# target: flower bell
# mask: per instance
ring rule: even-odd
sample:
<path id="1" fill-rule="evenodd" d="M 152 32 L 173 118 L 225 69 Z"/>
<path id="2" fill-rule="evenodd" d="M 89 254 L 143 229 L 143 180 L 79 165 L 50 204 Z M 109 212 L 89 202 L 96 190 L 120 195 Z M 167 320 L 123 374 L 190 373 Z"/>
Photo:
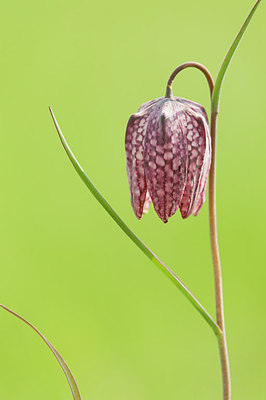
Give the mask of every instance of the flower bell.
<path id="1" fill-rule="evenodd" d="M 143 213 L 147 213 L 151 202 L 153 203 L 156 212 L 162 221 L 166 223 L 169 219 L 179 208 L 183 218 L 198 214 L 205 200 L 206 185 L 211 161 L 211 141 L 207 116 L 204 107 L 194 102 L 178 97 L 173 97 L 168 87 L 167 96 L 147 102 L 140 107 L 138 112 L 130 117 L 126 131 L 125 143 L 127 164 L 127 172 L 130 190 L 131 202 L 135 215 L 140 219 Z"/>

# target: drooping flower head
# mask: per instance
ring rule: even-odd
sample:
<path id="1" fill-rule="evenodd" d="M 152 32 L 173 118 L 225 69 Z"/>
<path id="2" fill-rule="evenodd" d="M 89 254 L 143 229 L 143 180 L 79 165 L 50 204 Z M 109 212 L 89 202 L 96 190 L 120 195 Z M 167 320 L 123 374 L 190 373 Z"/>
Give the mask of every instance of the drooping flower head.
<path id="1" fill-rule="evenodd" d="M 170 96 L 156 99 L 142 105 L 137 113 L 131 116 L 127 125 L 125 142 L 127 165 L 127 169 L 130 191 L 131 202 L 135 215 L 140 219 L 143 213 L 147 213 L 151 202 L 153 203 L 155 211 L 164 223 L 179 209 L 183 218 L 198 214 L 205 200 L 206 185 L 211 161 L 211 142 L 207 116 L 204 108 L 199 104 L 182 98 Z"/>

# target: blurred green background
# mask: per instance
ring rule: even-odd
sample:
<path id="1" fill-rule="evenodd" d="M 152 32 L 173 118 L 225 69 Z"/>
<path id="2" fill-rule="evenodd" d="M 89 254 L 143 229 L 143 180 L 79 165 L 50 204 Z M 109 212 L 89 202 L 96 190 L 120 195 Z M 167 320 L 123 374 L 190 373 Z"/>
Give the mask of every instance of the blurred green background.
<path id="1" fill-rule="evenodd" d="M 1 86 L 0 129 L 1 156 L 0 261 L 1 266 L 0 301 L 34 323 L 58 349 L 69 364 L 79 385 L 83 399 L 150 400 L 174 399 L 195 400 L 222 399 L 219 357 L 215 336 L 207 324 L 180 293 L 129 240 L 97 203 L 75 173 L 61 147 L 48 111 L 48 104 L 52 106 L 66 138 L 82 165 L 97 187 L 125 221 L 184 281 L 210 312 L 214 314 L 213 278 L 208 233 L 208 216 L 206 204 L 198 217 L 183 221 L 178 213 L 164 226 L 152 209 L 142 221 L 136 220 L 130 205 L 124 153 L 124 134 L 128 118 L 143 102 L 164 95 L 166 82 L 173 69 L 182 62 L 194 60 L 205 64 L 215 76 L 230 45 L 254 2 L 250 0 L 199 1 L 147 0 L 101 2 L 54 0 L 15 0 L 1 4 Z M 266 332 L 265 205 L 266 199 L 265 166 L 266 141 L 265 100 L 265 65 L 266 9 L 262 2 L 232 62 L 223 87 L 218 130 L 218 181 L 217 186 L 219 237 L 223 269 L 225 309 L 232 378 L 233 400 L 266 399 Z M 29 328 L 0 309 L 0 400 L 71 399 L 71 394 L 62 372 L 53 356 L 40 339 Z M 209 106 L 208 88 L 200 71 L 186 70 L 175 80 L 174 93 Z"/>

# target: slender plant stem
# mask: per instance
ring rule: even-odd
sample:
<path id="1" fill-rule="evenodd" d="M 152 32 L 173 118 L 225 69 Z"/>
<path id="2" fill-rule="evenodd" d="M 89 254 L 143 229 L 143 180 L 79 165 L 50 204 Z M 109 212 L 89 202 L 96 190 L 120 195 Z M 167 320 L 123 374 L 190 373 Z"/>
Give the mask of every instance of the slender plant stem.
<path id="1" fill-rule="evenodd" d="M 213 263 L 215 287 L 216 309 L 216 313 L 217 323 L 222 333 L 218 337 L 218 341 L 219 347 L 223 381 L 223 400 L 231 400 L 231 389 L 230 372 L 227 345 L 226 338 L 224 316 L 222 281 L 221 266 L 219 251 L 217 231 L 216 206 L 216 143 L 217 117 L 219 109 L 219 104 L 222 85 L 225 75 L 231 60 L 261 0 L 257 0 L 227 53 L 219 71 L 214 87 L 212 98 L 211 130 L 212 148 L 212 159 L 209 178 L 209 215 L 210 237 Z"/>
<path id="2" fill-rule="evenodd" d="M 215 292 L 217 324 L 221 330 L 217 336 L 220 354 L 223 382 L 223 396 L 224 400 L 231 400 L 231 388 L 229 363 L 226 339 L 225 331 L 223 299 L 222 280 L 218 241 L 217 231 L 216 210 L 216 138 L 217 118 L 218 112 L 211 111 L 211 125 L 212 159 L 209 178 L 209 214 L 210 236 L 214 272 Z M 167 84 L 166 97 L 172 98 L 172 85 L 173 81 L 179 72 L 186 68 L 191 67 L 199 69 L 204 73 L 209 85 L 212 107 L 213 105 L 213 98 L 214 82 L 210 73 L 206 67 L 201 64 L 194 62 L 187 62 L 176 68 L 170 77 Z"/>
<path id="3" fill-rule="evenodd" d="M 221 334 L 218 338 L 218 342 L 219 346 L 221 363 L 223 382 L 223 400 L 231 400 L 231 388 L 230 375 L 229 362 L 226 338 L 224 317 L 223 296 L 222 282 L 221 265 L 219 251 L 217 230 L 216 207 L 216 139 L 217 117 L 218 114 L 213 112 L 211 116 L 211 128 L 212 150 L 212 159 L 209 177 L 209 216 L 210 238 L 214 275 L 216 308 L 216 317 L 218 325 L 221 330 Z"/>

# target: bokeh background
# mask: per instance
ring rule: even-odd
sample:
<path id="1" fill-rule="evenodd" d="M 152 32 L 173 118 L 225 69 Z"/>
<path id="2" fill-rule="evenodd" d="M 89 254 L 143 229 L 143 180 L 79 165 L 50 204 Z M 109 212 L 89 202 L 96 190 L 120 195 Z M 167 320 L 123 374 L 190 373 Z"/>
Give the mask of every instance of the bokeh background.
<path id="1" fill-rule="evenodd" d="M 206 204 L 198 217 L 183 221 L 178 213 L 164 226 L 152 209 L 142 221 L 136 220 L 130 206 L 124 154 L 124 133 L 128 118 L 144 102 L 163 95 L 169 74 L 180 63 L 193 60 L 203 63 L 216 75 L 223 58 L 254 1 L 209 0 L 119 1 L 15 0 L 1 4 L 1 56 L 0 137 L 1 144 L 0 251 L 1 278 L 0 283 L 0 301 L 33 322 L 58 349 L 69 364 L 78 383 L 83 399 L 104 400 L 222 399 L 219 357 L 215 336 L 208 325 L 181 294 L 120 230 L 91 195 L 74 171 L 62 149 L 48 111 L 48 105 L 52 105 L 62 129 L 72 149 L 96 186 L 125 221 L 183 280 L 213 315 L 214 311 L 213 278 L 208 233 L 208 216 Z M 218 128 L 218 176 L 217 191 L 219 235 L 223 272 L 225 309 L 232 378 L 233 400 L 266 399 L 266 327 L 265 210 L 266 194 L 265 171 L 266 136 L 265 107 L 265 68 L 266 8 L 262 2 L 232 62 L 223 87 Z M 71 399 L 71 394 L 62 371 L 46 346 L 30 329 L 0 309 L 0 400 Z M 203 103 L 209 111 L 209 95 L 207 85 L 199 71 L 187 70 L 175 80 L 174 94 Z"/>

